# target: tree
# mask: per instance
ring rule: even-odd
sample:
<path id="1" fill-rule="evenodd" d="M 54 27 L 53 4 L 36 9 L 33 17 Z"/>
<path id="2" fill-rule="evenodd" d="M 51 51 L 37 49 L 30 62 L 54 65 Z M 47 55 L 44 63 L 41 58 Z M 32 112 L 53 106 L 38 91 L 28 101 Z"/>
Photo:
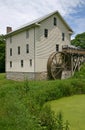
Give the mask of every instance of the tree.
<path id="1" fill-rule="evenodd" d="M 0 35 L 0 73 L 5 72 L 5 42 L 4 35 Z"/>
<path id="2" fill-rule="evenodd" d="M 84 49 L 85 49 L 85 32 L 77 35 L 76 34 L 75 40 L 74 38 L 71 42 L 72 45 L 79 46 Z"/>

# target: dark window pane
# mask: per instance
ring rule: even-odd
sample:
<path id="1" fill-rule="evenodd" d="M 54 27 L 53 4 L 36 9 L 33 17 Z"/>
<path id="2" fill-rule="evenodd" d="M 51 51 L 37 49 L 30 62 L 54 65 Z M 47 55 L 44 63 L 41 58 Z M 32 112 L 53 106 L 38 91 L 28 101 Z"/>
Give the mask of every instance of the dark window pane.
<path id="1" fill-rule="evenodd" d="M 26 44 L 26 53 L 29 53 L 29 44 Z"/>
<path id="2" fill-rule="evenodd" d="M 10 56 L 12 56 L 12 48 L 10 48 Z"/>
<path id="3" fill-rule="evenodd" d="M 32 66 L 32 59 L 30 59 L 30 66 Z"/>
<path id="4" fill-rule="evenodd" d="M 59 46 L 60 45 L 56 44 L 56 51 L 59 51 Z"/>
<path id="5" fill-rule="evenodd" d="M 23 67 L 23 60 L 21 60 L 21 67 Z"/>
<path id="6" fill-rule="evenodd" d="M 10 69 L 12 66 L 12 61 L 10 61 Z"/>
<path id="7" fill-rule="evenodd" d="M 62 41 L 66 40 L 65 39 L 65 33 L 62 33 Z"/>
<path id="8" fill-rule="evenodd" d="M 58 25 L 57 24 L 57 20 L 54 16 L 54 26 Z"/>
<path id="9" fill-rule="evenodd" d="M 45 29 L 44 32 L 44 37 L 48 37 L 48 29 Z"/>
<path id="10" fill-rule="evenodd" d="M 20 46 L 18 46 L 18 55 L 20 55 Z"/>

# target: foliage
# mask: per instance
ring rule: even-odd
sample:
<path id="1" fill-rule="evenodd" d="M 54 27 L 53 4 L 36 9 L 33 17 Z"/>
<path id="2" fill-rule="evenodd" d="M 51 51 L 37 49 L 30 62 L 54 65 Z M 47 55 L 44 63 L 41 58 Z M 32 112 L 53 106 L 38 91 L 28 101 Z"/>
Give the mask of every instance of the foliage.
<path id="1" fill-rule="evenodd" d="M 72 45 L 78 46 L 85 49 L 85 32 L 77 35 L 76 34 L 75 40 L 74 38 L 71 42 Z"/>
<path id="2" fill-rule="evenodd" d="M 63 125 L 63 117 L 61 112 L 60 111 L 57 115 L 57 130 L 63 130 L 64 126 Z"/>
<path id="3" fill-rule="evenodd" d="M 5 43 L 4 36 L 2 35 L 0 35 L 0 72 L 5 72 Z"/>
<path id="4" fill-rule="evenodd" d="M 50 105 L 49 107 L 49 105 L 45 105 L 42 109 L 40 113 L 40 116 L 39 121 L 41 122 L 39 122 L 42 127 L 43 128 L 47 130 L 69 130 L 69 123 L 66 119 L 66 123 L 64 123 L 62 112 L 58 112 L 56 116 L 53 110 L 52 112 Z"/>
<path id="5" fill-rule="evenodd" d="M 42 127 L 43 128 L 47 130 L 55 130 L 56 124 L 55 116 L 53 111 L 51 110 L 50 106 L 44 106 L 44 108 L 42 108 L 42 109 L 39 116 L 39 122 Z"/>

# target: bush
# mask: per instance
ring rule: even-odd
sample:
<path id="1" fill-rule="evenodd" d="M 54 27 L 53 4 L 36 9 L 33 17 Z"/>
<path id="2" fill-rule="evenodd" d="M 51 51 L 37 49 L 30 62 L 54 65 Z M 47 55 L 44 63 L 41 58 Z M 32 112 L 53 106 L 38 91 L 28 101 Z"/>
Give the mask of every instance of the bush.
<path id="1" fill-rule="evenodd" d="M 41 126 L 43 128 L 47 130 L 55 130 L 56 122 L 54 113 L 51 109 L 50 106 L 44 106 L 44 108 L 42 108 L 42 109 L 39 116 L 39 123 Z"/>

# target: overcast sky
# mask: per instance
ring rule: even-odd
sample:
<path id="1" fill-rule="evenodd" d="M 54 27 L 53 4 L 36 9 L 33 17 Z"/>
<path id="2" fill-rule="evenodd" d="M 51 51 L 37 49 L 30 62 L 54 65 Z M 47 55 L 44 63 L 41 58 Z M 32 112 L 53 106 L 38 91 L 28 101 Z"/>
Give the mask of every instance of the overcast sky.
<path id="1" fill-rule="evenodd" d="M 40 17 L 52 12 L 58 10 L 64 18 L 74 31 L 74 35 L 78 34 L 79 33 L 85 32 L 85 0 L 0 0 L 0 34 L 5 34 L 6 32 L 6 26 L 12 26 L 14 30 L 15 29 L 20 26 L 29 22 Z"/>

